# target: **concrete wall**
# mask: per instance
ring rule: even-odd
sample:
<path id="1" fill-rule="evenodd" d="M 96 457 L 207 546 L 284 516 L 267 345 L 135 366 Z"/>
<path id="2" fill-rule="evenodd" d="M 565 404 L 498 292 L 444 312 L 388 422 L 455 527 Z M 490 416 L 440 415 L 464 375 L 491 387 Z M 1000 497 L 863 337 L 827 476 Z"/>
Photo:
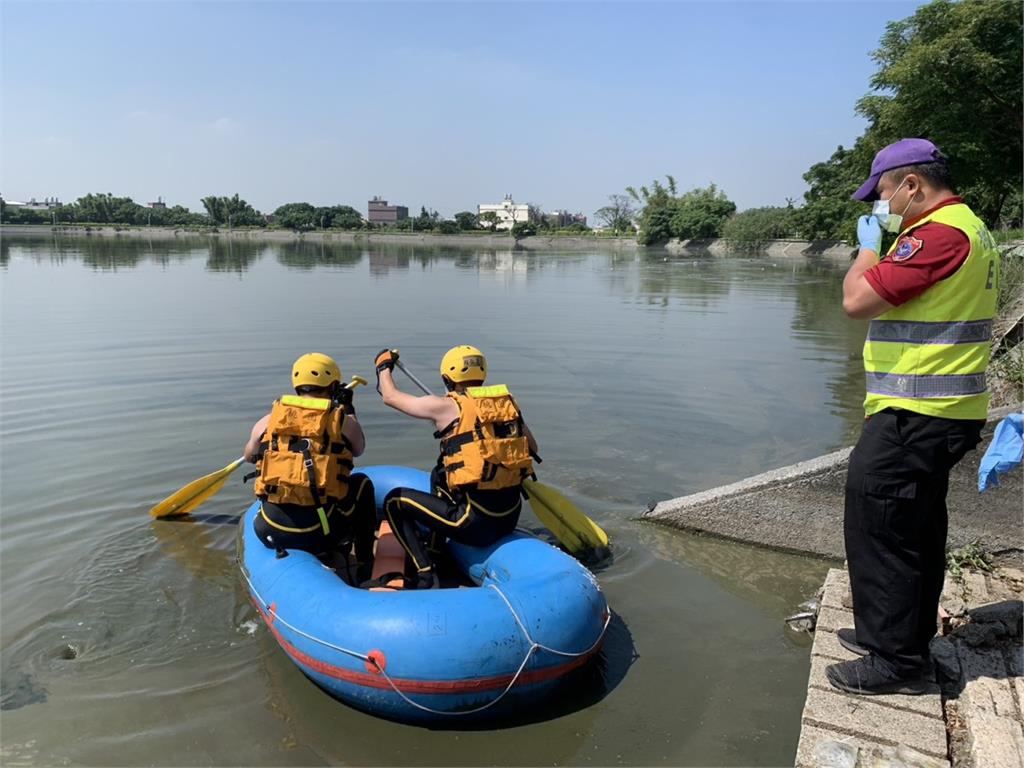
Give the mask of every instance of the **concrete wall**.
<path id="1" fill-rule="evenodd" d="M 627 249 L 634 250 L 639 248 L 634 238 L 617 238 L 588 236 L 572 237 L 556 237 L 534 236 L 516 241 L 508 235 L 476 234 L 444 235 L 428 233 L 322 232 L 297 233 L 290 230 L 271 229 L 195 230 L 166 227 L 136 227 L 117 229 L 113 226 L 93 227 L 88 231 L 83 227 L 36 225 L 2 225 L 0 229 L 0 236 L 26 235 L 50 237 L 55 236 L 119 237 L 161 239 L 206 238 L 279 242 L 297 241 L 365 244 L 390 244 L 455 247 L 494 250 L 588 250 L 598 248 Z"/>
<path id="2" fill-rule="evenodd" d="M 795 551 L 841 559 L 845 557 L 843 542 L 843 507 L 847 465 L 851 447 L 840 451 L 695 494 L 661 502 L 643 514 L 641 519 L 788 551 Z M 1024 550 L 1024 471 L 1021 467 L 1000 478 L 1001 485 L 980 495 L 977 490 L 977 470 L 997 420 L 1024 407 L 1020 405 L 993 411 L 981 445 L 957 465 L 951 474 L 948 501 L 950 517 L 949 543 L 957 547 L 979 538 L 989 551 Z"/>

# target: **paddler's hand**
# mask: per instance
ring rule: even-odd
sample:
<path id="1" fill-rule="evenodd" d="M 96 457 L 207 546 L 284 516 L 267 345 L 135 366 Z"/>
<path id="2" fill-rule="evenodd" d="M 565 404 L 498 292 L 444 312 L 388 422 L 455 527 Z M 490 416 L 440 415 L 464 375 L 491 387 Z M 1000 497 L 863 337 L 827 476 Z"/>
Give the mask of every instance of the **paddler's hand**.
<path id="1" fill-rule="evenodd" d="M 336 395 L 336 401 L 343 406 L 346 413 L 355 417 L 355 411 L 353 401 L 354 387 L 340 387 Z"/>
<path id="2" fill-rule="evenodd" d="M 398 350 L 384 349 L 375 357 L 375 365 L 378 375 L 383 370 L 388 370 L 393 371 L 395 364 L 399 358 Z"/>

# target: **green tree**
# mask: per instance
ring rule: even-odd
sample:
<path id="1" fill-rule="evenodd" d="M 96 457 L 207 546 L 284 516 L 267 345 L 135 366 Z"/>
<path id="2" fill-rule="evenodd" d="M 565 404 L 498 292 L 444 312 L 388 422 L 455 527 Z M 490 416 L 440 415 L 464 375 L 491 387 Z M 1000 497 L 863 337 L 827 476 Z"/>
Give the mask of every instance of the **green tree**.
<path id="1" fill-rule="evenodd" d="M 633 221 L 636 214 L 636 209 L 630 195 L 614 194 L 608 196 L 609 204 L 597 210 L 595 216 L 605 227 L 619 233 L 629 232 L 633 230 Z"/>
<path id="2" fill-rule="evenodd" d="M 1022 88 L 1024 49 L 1020 0 L 936 0 L 920 7 L 910 18 L 888 24 L 879 46 L 872 56 L 879 68 L 870 82 L 875 92 L 859 100 L 857 109 L 887 143 L 906 136 L 925 136 L 936 142 L 951 159 L 951 170 L 959 189 L 987 222 L 995 225 L 1009 196 L 1021 188 L 1024 177 L 1024 134 Z"/>
<path id="3" fill-rule="evenodd" d="M 460 230 L 467 231 L 475 229 L 478 227 L 477 215 L 468 211 L 463 211 L 455 214 L 454 219 Z"/>
<path id="4" fill-rule="evenodd" d="M 672 235 L 680 239 L 702 239 L 718 237 L 726 220 L 735 212 L 737 205 L 712 183 L 707 188 L 696 188 L 684 194 L 674 201 L 674 211 L 670 223 Z"/>
<path id="5" fill-rule="evenodd" d="M 317 215 L 318 211 L 310 203 L 300 202 L 281 205 L 273 212 L 274 224 L 289 229 L 301 231 L 311 230 L 321 226 L 321 215 Z"/>
<path id="6" fill-rule="evenodd" d="M 444 234 L 458 234 L 461 229 L 458 223 L 454 220 L 441 219 L 438 223 L 436 228 L 439 233 Z"/>
<path id="7" fill-rule="evenodd" d="M 224 197 L 210 196 L 202 198 L 202 203 L 210 220 L 216 225 L 241 226 L 259 226 L 264 224 L 264 219 L 253 207 L 236 193 L 232 198 Z"/>
<path id="8" fill-rule="evenodd" d="M 533 222 L 527 221 L 523 221 L 514 223 L 511 228 L 511 233 L 512 237 L 518 240 L 519 239 L 535 235 L 537 230 Z"/>
<path id="9" fill-rule="evenodd" d="M 494 232 L 499 222 L 499 218 L 496 212 L 492 211 L 488 211 L 478 217 L 480 224 L 488 228 L 492 232 Z"/>
<path id="10" fill-rule="evenodd" d="M 316 209 L 317 217 L 324 217 L 325 227 L 346 230 L 356 230 L 363 229 L 365 225 L 362 215 L 353 207 L 346 205 L 338 205 Z"/>
<path id="11" fill-rule="evenodd" d="M 852 199 L 851 195 L 866 179 L 874 153 L 885 143 L 866 135 L 860 138 L 850 150 L 839 146 L 828 160 L 814 165 L 803 176 L 809 187 L 804 196 L 804 205 L 794 213 L 797 232 L 803 237 L 809 239 L 840 239 L 853 242 L 856 236 L 856 221 L 859 216 L 867 212 L 864 204 Z"/>
<path id="12" fill-rule="evenodd" d="M 428 212 L 425 206 L 421 206 L 421 212 L 414 220 L 414 229 L 417 231 L 431 231 L 436 228 L 440 220 L 440 216 L 437 211 L 432 210 Z"/>
<path id="13" fill-rule="evenodd" d="M 766 241 L 793 237 L 795 233 L 795 210 L 791 205 L 787 207 L 777 207 L 773 206 L 748 209 L 732 216 L 723 224 L 721 236 L 740 248 L 754 248 Z"/>

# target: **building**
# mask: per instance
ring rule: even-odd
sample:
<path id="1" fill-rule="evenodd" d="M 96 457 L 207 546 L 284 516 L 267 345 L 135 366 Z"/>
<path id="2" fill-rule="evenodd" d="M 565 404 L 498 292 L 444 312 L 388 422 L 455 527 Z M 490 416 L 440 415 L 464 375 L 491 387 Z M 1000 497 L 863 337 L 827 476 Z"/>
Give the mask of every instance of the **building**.
<path id="1" fill-rule="evenodd" d="M 545 214 L 545 220 L 548 225 L 554 228 L 560 228 L 569 226 L 575 224 L 587 225 L 587 217 L 581 213 L 571 213 L 566 210 L 559 209 Z"/>
<path id="2" fill-rule="evenodd" d="M 162 201 L 162 197 L 158 197 L 158 200 L 155 202 L 148 202 L 146 207 L 156 210 L 166 210 L 167 207 L 165 202 Z"/>
<path id="3" fill-rule="evenodd" d="M 479 204 L 477 208 L 478 218 L 485 227 L 487 223 L 483 217 L 489 213 L 493 213 L 497 216 L 498 222 L 495 229 L 504 230 L 510 230 L 514 224 L 532 221 L 536 219 L 536 215 L 528 204 L 516 204 L 508 193 L 501 203 L 491 204 Z"/>
<path id="4" fill-rule="evenodd" d="M 44 198 L 44 201 L 37 201 L 34 197 L 26 202 L 22 202 L 7 200 L 4 201 L 6 207 L 37 211 L 47 211 L 51 209 L 61 207 L 62 205 L 58 198 Z"/>
<path id="5" fill-rule="evenodd" d="M 371 223 L 393 223 L 408 219 L 408 209 L 406 206 L 394 205 L 389 205 L 387 201 L 375 195 L 368 203 L 368 213 L 367 220 Z"/>

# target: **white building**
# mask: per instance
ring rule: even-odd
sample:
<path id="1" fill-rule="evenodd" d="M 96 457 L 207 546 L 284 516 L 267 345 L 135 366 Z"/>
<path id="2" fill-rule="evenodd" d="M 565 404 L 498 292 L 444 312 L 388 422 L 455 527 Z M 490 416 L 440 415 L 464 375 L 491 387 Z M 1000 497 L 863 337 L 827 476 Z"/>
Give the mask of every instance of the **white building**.
<path id="1" fill-rule="evenodd" d="M 495 229 L 508 230 L 516 223 L 531 221 L 531 210 L 528 204 L 516 204 L 510 195 L 506 195 L 502 203 L 490 204 L 478 204 L 478 216 L 481 220 L 481 225 L 486 226 L 486 222 L 481 219 L 487 212 L 496 214 L 498 221 Z"/>

